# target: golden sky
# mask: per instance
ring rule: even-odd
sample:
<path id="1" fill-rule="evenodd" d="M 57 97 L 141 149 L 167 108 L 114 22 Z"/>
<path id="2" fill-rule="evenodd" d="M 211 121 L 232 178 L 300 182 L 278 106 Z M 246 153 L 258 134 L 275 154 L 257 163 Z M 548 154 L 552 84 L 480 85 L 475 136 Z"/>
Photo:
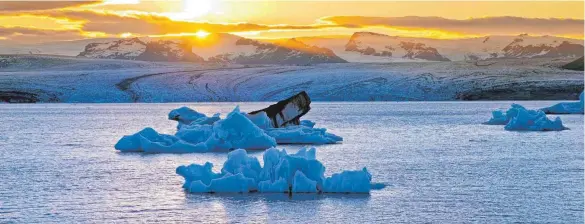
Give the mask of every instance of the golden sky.
<path id="1" fill-rule="evenodd" d="M 53 0 L 33 1 L 12 1 L 0 0 L 0 39 L 28 42 L 81 39 L 95 37 L 113 37 L 175 35 L 189 35 L 219 32 L 226 32 L 253 38 L 289 38 L 303 36 L 340 35 L 350 35 L 357 31 L 369 31 L 393 35 L 434 38 L 460 38 L 490 35 L 515 35 L 526 33 L 533 35 L 552 35 L 570 37 L 583 39 L 584 1 L 578 1 L 367 1 L 259 1 L 180 0 L 162 1 L 127 0 L 83 1 L 57 1 Z"/>

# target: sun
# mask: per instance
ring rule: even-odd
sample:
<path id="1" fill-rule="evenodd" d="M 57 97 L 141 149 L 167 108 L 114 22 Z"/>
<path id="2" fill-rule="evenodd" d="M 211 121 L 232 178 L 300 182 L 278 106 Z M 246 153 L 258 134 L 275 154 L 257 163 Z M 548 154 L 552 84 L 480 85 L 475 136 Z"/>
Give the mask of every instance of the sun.
<path id="1" fill-rule="evenodd" d="M 202 16 L 209 13 L 212 9 L 212 1 L 214 0 L 183 0 L 183 12 L 189 16 L 192 17 L 197 17 Z"/>
<path id="2" fill-rule="evenodd" d="M 210 36 L 210 33 L 203 30 L 200 30 L 196 32 L 195 35 L 198 38 L 202 38 L 200 39 L 206 38 L 209 34 Z"/>

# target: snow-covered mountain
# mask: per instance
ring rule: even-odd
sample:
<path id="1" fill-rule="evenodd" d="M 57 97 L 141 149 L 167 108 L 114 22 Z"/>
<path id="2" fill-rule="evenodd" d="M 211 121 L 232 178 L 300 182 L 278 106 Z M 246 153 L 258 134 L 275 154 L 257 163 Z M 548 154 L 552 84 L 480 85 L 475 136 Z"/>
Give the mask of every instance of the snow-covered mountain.
<path id="1" fill-rule="evenodd" d="M 310 37 L 296 38 L 307 44 L 330 48 L 342 58 L 351 62 L 375 62 L 420 61 L 441 61 L 446 58 L 452 61 L 475 60 L 494 58 L 540 58 L 553 57 L 576 58 L 583 56 L 583 40 L 551 36 L 530 36 L 525 34 L 517 36 L 493 36 L 459 39 L 437 39 L 391 36 L 368 32 L 358 32 L 349 37 Z"/>
<path id="2" fill-rule="evenodd" d="M 91 58 L 114 59 L 140 60 L 146 61 L 179 61 L 200 62 L 204 61 L 203 58 L 193 53 L 189 45 L 185 42 L 178 40 L 155 40 L 148 42 L 143 41 L 138 38 L 133 38 L 129 39 L 122 39 L 110 42 L 102 43 L 92 43 L 87 45 L 84 51 L 77 56 Z"/>
<path id="3" fill-rule="evenodd" d="M 245 64 L 305 64 L 328 63 L 344 63 L 346 61 L 339 57 L 330 49 L 312 46 L 307 45 L 293 38 L 283 41 L 273 43 L 243 38 L 238 36 L 227 34 L 215 34 L 203 40 L 194 40 L 195 44 L 192 50 L 205 57 L 211 62 Z"/>
<path id="4" fill-rule="evenodd" d="M 357 32 L 352 35 L 345 47 L 345 51 L 358 52 L 364 55 L 370 55 L 382 57 L 386 57 L 406 59 L 417 59 L 431 61 L 451 61 L 439 53 L 435 48 L 428 46 L 424 43 L 408 41 L 398 37 L 387 36 L 387 35 L 368 32 Z"/>
<path id="5" fill-rule="evenodd" d="M 502 55 L 498 55 L 509 58 L 522 58 L 545 57 L 569 57 L 574 58 L 583 56 L 584 48 L 582 44 L 573 41 L 560 39 L 555 37 L 548 36 L 540 37 L 530 37 L 525 35 L 521 35 L 513 40 L 509 45 L 502 49 Z"/>
<path id="6" fill-rule="evenodd" d="M 138 60 L 173 61 L 202 61 L 200 55 L 204 60 L 219 63 L 242 64 L 303 64 L 357 62 L 376 63 L 426 61 L 469 61 L 498 58 L 577 58 L 583 56 L 583 40 L 551 36 L 530 36 L 525 34 L 516 36 L 493 36 L 459 39 L 437 39 L 393 36 L 369 32 L 358 32 L 350 36 L 321 36 L 274 40 L 253 40 L 230 34 L 211 34 L 205 38 L 187 37 L 143 37 L 127 39 L 123 38 L 99 38 L 70 41 L 62 41 L 23 45 L 0 40 L 0 54 L 40 54 L 76 56 L 82 52 L 82 56 L 97 58 L 118 58 Z"/>

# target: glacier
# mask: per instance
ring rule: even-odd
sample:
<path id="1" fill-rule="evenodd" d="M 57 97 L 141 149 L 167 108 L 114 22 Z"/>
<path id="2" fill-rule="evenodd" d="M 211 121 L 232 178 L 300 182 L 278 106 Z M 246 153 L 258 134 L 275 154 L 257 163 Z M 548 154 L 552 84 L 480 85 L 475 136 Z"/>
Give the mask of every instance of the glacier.
<path id="1" fill-rule="evenodd" d="M 217 65 L 211 64 L 151 62 L 127 60 L 95 59 L 33 55 L 0 56 L 0 61 L 6 61 L 6 66 L 0 69 L 0 94 L 5 102 L 52 102 L 75 103 L 164 102 L 273 102 L 283 99 L 303 90 L 310 94 L 312 102 L 327 101 L 412 101 L 481 100 L 553 100 L 568 99 L 576 88 L 582 90 L 584 81 L 582 71 L 563 70 L 551 65 L 551 60 L 546 58 L 520 59 L 502 59 L 484 64 L 476 64 L 463 61 L 451 62 L 423 62 L 397 63 L 391 65 L 364 63 L 316 64 L 306 66 L 276 65 Z M 564 59 L 553 63 L 565 64 L 571 61 Z M 266 85 L 270 83 L 278 83 L 278 85 Z"/>
<path id="2" fill-rule="evenodd" d="M 492 112 L 492 118 L 488 121 L 483 124 L 490 125 L 505 125 L 504 129 L 510 131 L 560 131 L 568 129 L 563 126 L 562 122 L 559 116 L 554 119 L 555 120 L 550 120 L 546 115 L 544 111 L 540 110 L 529 110 L 518 104 L 512 104 L 511 108 L 505 112 L 497 110 Z"/>
<path id="3" fill-rule="evenodd" d="M 171 153 L 186 153 L 220 151 L 228 151 L 234 149 L 263 150 L 273 147 L 279 144 L 331 144 L 339 142 L 344 138 L 328 132 L 326 128 L 314 128 L 315 122 L 304 120 L 301 125 L 291 125 L 281 128 L 273 128 L 270 120 L 264 112 L 251 115 L 241 112 L 238 106 L 223 119 L 220 118 L 220 114 L 215 114 L 211 118 L 188 107 L 182 107 L 171 111 L 167 117 L 178 122 L 176 135 L 160 134 L 152 128 L 146 128 L 135 134 L 123 136 L 115 145 L 115 149 L 124 152 Z"/>
<path id="4" fill-rule="evenodd" d="M 582 92 L 579 97 L 580 101 L 578 102 L 565 102 L 559 103 L 549 107 L 542 108 L 541 110 L 545 112 L 547 114 L 584 114 L 584 92 Z"/>
<path id="5" fill-rule="evenodd" d="M 325 166 L 316 159 L 316 148 L 303 148 L 294 154 L 289 154 L 283 149 L 270 148 L 264 152 L 263 157 L 264 166 L 262 167 L 257 158 L 248 155 L 246 150 L 240 149 L 229 152 L 220 172 L 216 173 L 212 171 L 213 163 L 207 162 L 203 165 L 196 164 L 177 166 L 176 173 L 184 178 L 185 182 L 182 187 L 188 192 L 195 193 L 247 193 L 251 192 L 274 193 L 369 193 L 373 185 L 377 189 L 381 188 L 380 184 L 371 184 L 372 177 L 366 168 L 354 171 L 345 171 L 334 174 L 330 177 L 324 177 Z"/>

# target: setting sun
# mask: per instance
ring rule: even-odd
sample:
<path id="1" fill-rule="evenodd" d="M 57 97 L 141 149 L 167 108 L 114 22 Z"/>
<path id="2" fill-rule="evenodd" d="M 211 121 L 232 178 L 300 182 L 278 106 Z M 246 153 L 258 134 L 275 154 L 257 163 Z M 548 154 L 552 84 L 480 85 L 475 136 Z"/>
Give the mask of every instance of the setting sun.
<path id="1" fill-rule="evenodd" d="M 201 38 L 205 38 L 211 33 L 201 30 L 200 30 L 196 32 L 195 35 L 196 37 Z"/>

